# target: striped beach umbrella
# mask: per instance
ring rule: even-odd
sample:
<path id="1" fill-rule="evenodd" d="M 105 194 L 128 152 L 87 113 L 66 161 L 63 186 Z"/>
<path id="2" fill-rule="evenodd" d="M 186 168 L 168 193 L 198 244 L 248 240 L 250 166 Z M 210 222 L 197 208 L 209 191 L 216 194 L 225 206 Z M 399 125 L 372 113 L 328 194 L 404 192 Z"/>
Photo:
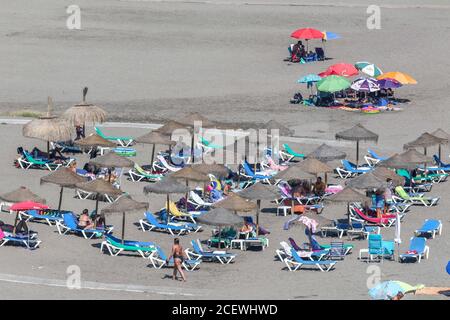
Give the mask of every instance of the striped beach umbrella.
<path id="1" fill-rule="evenodd" d="M 362 61 L 364 62 L 357 62 L 355 65 L 356 69 L 360 70 L 363 73 L 371 77 L 377 77 L 383 74 L 382 70 L 374 64 L 371 64 L 373 63 Z"/>
<path id="2" fill-rule="evenodd" d="M 367 78 L 360 78 L 355 80 L 354 80 L 352 84 L 351 83 L 351 88 L 356 91 L 363 92 L 375 92 L 380 90 L 380 86 L 379 85 L 375 79 Z"/>
<path id="3" fill-rule="evenodd" d="M 402 85 L 409 84 L 417 84 L 417 81 L 409 75 L 405 73 L 396 71 L 397 72 L 391 72 L 385 73 L 377 77 L 378 80 L 386 79 L 387 78 L 396 80 L 402 84 Z"/>

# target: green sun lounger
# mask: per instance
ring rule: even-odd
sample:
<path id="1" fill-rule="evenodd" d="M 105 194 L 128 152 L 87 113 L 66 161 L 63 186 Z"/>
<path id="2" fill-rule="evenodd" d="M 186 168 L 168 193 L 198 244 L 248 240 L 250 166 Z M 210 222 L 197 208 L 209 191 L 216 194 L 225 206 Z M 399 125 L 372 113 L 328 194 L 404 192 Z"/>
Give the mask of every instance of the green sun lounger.
<path id="1" fill-rule="evenodd" d="M 218 145 L 211 142 L 207 140 L 203 137 L 199 137 L 201 138 L 199 139 L 201 144 L 208 148 L 217 149 L 223 149 L 224 147 L 225 146 Z"/>
<path id="2" fill-rule="evenodd" d="M 133 143 L 134 139 L 131 137 L 111 136 L 107 136 L 103 133 L 99 127 L 94 127 L 95 130 L 98 135 L 103 138 L 107 140 L 113 141 L 119 144 L 119 145 L 123 147 L 127 147 L 131 145 Z"/>
<path id="3" fill-rule="evenodd" d="M 284 149 L 285 150 L 280 150 L 280 155 L 283 161 L 287 161 L 288 162 L 294 159 L 295 158 L 301 158 L 301 159 L 305 158 L 305 155 L 300 153 L 295 152 L 287 143 L 286 143 L 282 145 Z"/>
<path id="4" fill-rule="evenodd" d="M 146 259 L 150 257 L 157 250 L 153 242 L 142 242 L 126 240 L 122 243 L 120 239 L 114 237 L 114 236 L 107 234 L 105 237 L 105 241 L 102 242 L 100 250 L 103 252 L 104 247 L 106 247 L 111 256 L 117 256 L 123 252 L 135 252 L 139 253 L 142 257 Z"/>
<path id="5" fill-rule="evenodd" d="M 395 191 L 398 196 L 399 197 L 393 197 L 394 201 L 398 200 L 412 203 L 414 205 L 422 205 L 428 207 L 432 206 L 437 204 L 440 198 L 438 197 L 434 198 L 421 196 L 411 196 L 400 186 L 395 187 Z"/>

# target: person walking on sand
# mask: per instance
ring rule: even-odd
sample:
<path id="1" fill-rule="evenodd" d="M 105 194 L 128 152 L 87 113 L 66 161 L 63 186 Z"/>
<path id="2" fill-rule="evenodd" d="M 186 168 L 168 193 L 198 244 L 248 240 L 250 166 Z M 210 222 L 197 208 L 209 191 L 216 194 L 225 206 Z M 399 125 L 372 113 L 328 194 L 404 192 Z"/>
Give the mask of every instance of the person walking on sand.
<path id="1" fill-rule="evenodd" d="M 167 261 L 168 263 L 173 256 L 174 265 L 173 272 L 173 277 L 172 275 L 173 280 L 177 280 L 177 272 L 179 272 L 184 282 L 186 282 L 186 278 L 182 269 L 182 263 L 185 257 L 185 254 L 182 247 L 179 242 L 179 238 L 174 238 L 174 243 L 172 247 L 170 256 L 168 257 Z"/>

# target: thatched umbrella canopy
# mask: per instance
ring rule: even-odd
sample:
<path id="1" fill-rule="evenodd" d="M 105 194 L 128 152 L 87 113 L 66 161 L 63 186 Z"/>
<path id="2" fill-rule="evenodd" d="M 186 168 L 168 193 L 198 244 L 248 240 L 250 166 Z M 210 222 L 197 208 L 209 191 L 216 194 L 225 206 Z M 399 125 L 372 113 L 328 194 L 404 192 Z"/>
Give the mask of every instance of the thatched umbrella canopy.
<path id="1" fill-rule="evenodd" d="M 23 186 L 20 187 L 10 192 L 0 195 L 0 199 L 7 202 L 12 203 L 16 203 L 29 201 L 34 202 L 46 204 L 46 200 L 43 198 L 37 195 L 27 188 Z"/>
<path id="2" fill-rule="evenodd" d="M 203 174 L 208 175 L 206 174 L 211 174 L 220 179 L 221 178 L 226 178 L 229 174 L 229 169 L 225 166 L 221 164 L 211 163 L 212 164 L 206 163 L 196 163 L 191 166 L 193 170 L 194 170 Z"/>
<path id="3" fill-rule="evenodd" d="M 237 194 L 232 194 L 230 195 L 224 199 L 216 202 L 212 205 L 216 208 L 222 208 L 230 210 L 235 212 L 246 212 L 254 210 L 257 208 L 256 204 L 248 200 L 241 197 Z"/>
<path id="4" fill-rule="evenodd" d="M 151 164 L 153 164 L 155 151 L 155 146 L 158 145 L 167 145 L 170 147 L 176 144 L 176 141 L 171 140 L 171 137 L 168 135 L 166 135 L 156 131 L 152 131 L 150 132 L 145 134 L 141 136 L 134 140 L 138 143 L 148 144 L 152 144 L 152 149 Z"/>
<path id="5" fill-rule="evenodd" d="M 338 140 L 343 140 L 356 141 L 356 165 L 358 165 L 359 159 L 359 141 L 371 141 L 378 142 L 378 134 L 375 133 L 367 129 L 360 124 L 358 124 L 353 127 L 349 129 L 336 133 L 335 138 Z"/>
<path id="6" fill-rule="evenodd" d="M 91 181 L 79 183 L 75 184 L 77 188 L 88 192 L 96 193 L 96 194 L 95 201 L 96 199 L 95 210 L 96 214 L 98 214 L 98 204 L 100 195 L 119 196 L 123 193 L 122 192 L 121 190 L 116 188 L 110 183 L 102 179 L 96 179 Z"/>
<path id="7" fill-rule="evenodd" d="M 174 131 L 179 130 L 187 130 L 192 133 L 192 128 L 190 128 L 186 125 L 176 121 L 170 120 L 164 124 L 164 125 L 157 129 L 152 132 L 157 132 L 164 135 L 168 135 L 170 138 L 174 132 Z"/>
<path id="8" fill-rule="evenodd" d="M 111 141 L 105 139 L 96 134 L 92 134 L 85 138 L 84 138 L 74 141 L 75 145 L 83 148 L 100 147 L 107 147 L 111 148 L 116 146 L 116 144 Z"/>
<path id="9" fill-rule="evenodd" d="M 338 160 L 346 158 L 346 153 L 336 148 L 330 146 L 324 143 L 312 152 L 306 156 L 308 157 L 306 158 L 314 158 L 320 161 L 328 162 L 329 161 Z"/>
<path id="10" fill-rule="evenodd" d="M 41 184 L 47 183 L 54 184 L 60 186 L 60 194 L 59 199 L 58 210 L 61 210 L 62 198 L 64 188 L 75 188 L 77 183 L 87 182 L 87 178 L 81 176 L 75 173 L 71 170 L 65 167 L 62 167 L 41 178 L 40 181 Z"/>
<path id="11" fill-rule="evenodd" d="M 83 128 L 85 128 L 85 122 L 99 123 L 103 123 L 106 119 L 106 112 L 100 107 L 93 104 L 87 103 L 86 97 L 88 90 L 87 86 L 83 90 L 83 98 L 82 102 L 71 107 L 63 113 L 63 117 L 67 119 L 74 125 L 83 125 Z"/>
<path id="12" fill-rule="evenodd" d="M 102 209 L 101 212 L 104 215 L 109 215 L 118 213 L 122 213 L 122 244 L 124 243 L 125 233 L 125 213 L 134 211 L 147 210 L 149 205 L 147 202 L 138 202 L 134 200 L 129 196 L 122 196 L 110 205 Z"/>
<path id="13" fill-rule="evenodd" d="M 327 184 L 327 173 L 332 172 L 335 170 L 326 164 L 314 158 L 308 158 L 296 164 L 304 171 L 313 174 L 317 177 L 320 173 L 325 175 L 325 184 Z"/>
<path id="14" fill-rule="evenodd" d="M 314 175 L 303 170 L 303 169 L 299 164 L 295 164 L 290 166 L 286 169 L 276 174 L 274 178 L 279 179 L 284 181 L 288 181 L 294 179 L 310 179 L 310 180 L 315 178 L 315 175 Z"/>
<path id="15" fill-rule="evenodd" d="M 405 144 L 403 149 L 407 149 L 423 147 L 424 148 L 424 152 L 425 156 L 427 153 L 427 149 L 428 147 L 438 145 L 440 150 L 440 148 L 441 144 L 448 144 L 449 141 L 448 138 L 441 138 L 433 135 L 427 132 L 425 132 L 416 139 L 415 140 Z"/>
<path id="16" fill-rule="evenodd" d="M 22 132 L 25 137 L 36 138 L 47 142 L 47 154 L 49 151 L 49 147 L 50 141 L 65 141 L 71 139 L 71 131 L 72 129 L 69 122 L 66 119 L 62 119 L 51 115 L 52 103 L 51 97 L 48 97 L 48 108 L 46 116 L 42 116 L 29 122 L 22 127 Z"/>
<path id="17" fill-rule="evenodd" d="M 443 130 L 444 129 L 439 128 L 431 133 L 432 135 L 437 137 L 440 138 L 445 139 L 447 140 L 447 144 L 446 142 L 447 145 L 449 141 L 450 143 L 450 134 Z M 439 159 L 441 159 L 441 144 L 439 144 L 438 155 L 439 155 Z"/>
<path id="18" fill-rule="evenodd" d="M 420 153 L 414 149 L 411 149 L 399 155 L 400 158 L 405 162 L 414 163 L 418 165 L 421 164 L 428 163 L 432 163 L 433 159 L 432 158 Z"/>
<path id="19" fill-rule="evenodd" d="M 404 185 L 405 181 L 405 178 L 399 175 L 394 171 L 384 167 L 377 166 L 371 173 L 379 178 L 383 180 L 391 179 L 396 186 L 400 185 Z"/>
<path id="20" fill-rule="evenodd" d="M 210 128 L 217 127 L 218 123 L 214 121 L 209 120 L 209 119 L 197 112 L 192 112 L 178 118 L 176 121 L 182 124 L 192 127 L 194 126 L 194 122 L 201 122 L 201 127 L 204 128 Z"/>
<path id="21" fill-rule="evenodd" d="M 345 184 L 349 187 L 357 189 L 365 189 L 363 190 L 372 189 L 377 189 L 386 188 L 387 186 L 387 182 L 381 178 L 375 175 L 371 172 L 367 172 L 369 173 L 366 173 L 351 179 L 347 181 L 346 182 Z"/>
<path id="22" fill-rule="evenodd" d="M 172 179 L 184 180 L 187 187 L 189 185 L 189 181 L 200 182 L 209 182 L 210 178 L 206 174 L 199 172 L 195 170 L 190 166 L 186 166 L 180 170 L 169 175 Z M 186 205 L 185 209 L 187 210 L 187 202 L 188 196 L 187 191 L 185 195 L 186 199 Z"/>
<path id="23" fill-rule="evenodd" d="M 256 214 L 256 218 L 257 234 L 259 229 L 259 216 L 261 208 L 261 200 L 274 200 L 280 198 L 280 191 L 278 187 L 271 185 L 264 184 L 260 182 L 258 182 L 247 188 L 238 193 L 239 196 L 245 199 L 252 200 L 256 200 L 257 208 Z"/>
<path id="24" fill-rule="evenodd" d="M 294 130 L 292 130 L 280 123 L 274 120 L 270 120 L 258 128 L 261 129 L 266 129 L 268 134 L 270 135 L 272 130 L 277 130 L 280 132 L 278 132 L 280 136 L 291 136 L 294 134 Z"/>
<path id="25" fill-rule="evenodd" d="M 134 162 L 131 160 L 127 158 L 117 155 L 115 152 L 111 151 L 106 154 L 102 156 L 93 159 L 88 162 L 92 164 L 102 168 L 131 168 L 134 166 Z"/>
<path id="26" fill-rule="evenodd" d="M 345 187 L 343 190 L 325 199 L 326 202 L 343 203 L 347 203 L 347 209 L 348 221 L 349 225 L 351 225 L 350 216 L 350 207 L 349 209 L 350 202 L 359 202 L 364 203 L 370 201 L 370 199 L 365 195 L 350 187 Z"/>
<path id="27" fill-rule="evenodd" d="M 168 214 L 170 212 L 169 208 L 170 194 L 186 194 L 191 189 L 186 185 L 179 183 L 176 179 L 169 177 L 171 176 L 167 176 L 159 181 L 155 183 L 145 186 L 143 190 L 145 194 L 151 193 L 162 194 L 166 194 L 166 208 Z"/>
<path id="28" fill-rule="evenodd" d="M 224 208 L 215 208 L 203 216 L 197 218 L 197 221 L 203 224 L 208 225 L 219 227 L 219 228 L 224 227 L 235 226 L 235 227 L 239 226 L 243 224 L 244 219 L 231 211 Z"/>

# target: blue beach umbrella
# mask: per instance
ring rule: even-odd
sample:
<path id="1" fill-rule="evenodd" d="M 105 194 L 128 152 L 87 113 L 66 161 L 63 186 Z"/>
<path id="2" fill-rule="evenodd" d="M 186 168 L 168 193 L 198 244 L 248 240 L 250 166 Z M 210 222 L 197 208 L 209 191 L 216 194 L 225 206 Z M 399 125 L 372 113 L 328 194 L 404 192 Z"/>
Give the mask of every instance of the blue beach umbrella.
<path id="1" fill-rule="evenodd" d="M 307 88 L 310 88 L 312 95 L 312 91 L 313 83 L 320 81 L 323 78 L 315 74 L 309 74 L 305 76 L 304 76 L 297 80 L 298 83 L 307 83 Z"/>
<path id="2" fill-rule="evenodd" d="M 370 289 L 368 293 L 371 299 L 378 300 L 390 300 L 394 297 L 399 293 L 405 294 L 414 292 L 425 287 L 421 284 L 414 286 L 412 286 L 404 282 L 398 281 L 384 281 Z"/>
<path id="3" fill-rule="evenodd" d="M 340 35 L 332 32 L 326 31 L 321 32 L 324 34 L 323 40 L 327 41 L 329 40 L 333 40 L 340 39 L 341 37 Z"/>

